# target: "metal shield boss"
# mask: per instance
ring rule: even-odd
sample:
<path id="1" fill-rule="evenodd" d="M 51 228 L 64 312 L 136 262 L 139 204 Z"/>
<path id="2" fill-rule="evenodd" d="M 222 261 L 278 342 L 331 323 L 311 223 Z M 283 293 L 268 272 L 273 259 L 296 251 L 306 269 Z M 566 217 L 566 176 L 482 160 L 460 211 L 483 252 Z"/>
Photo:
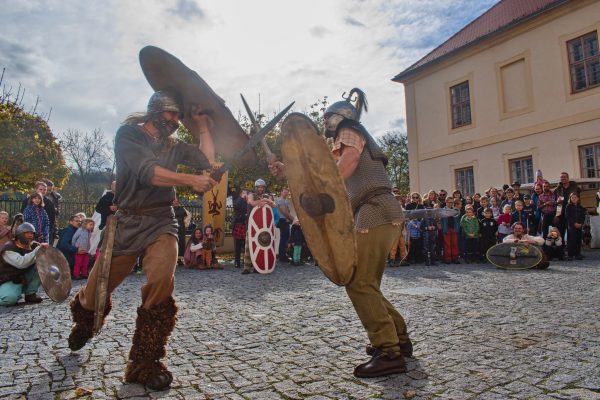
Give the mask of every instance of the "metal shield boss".
<path id="1" fill-rule="evenodd" d="M 343 181 L 324 138 L 319 135 L 316 125 L 305 115 L 298 113 L 292 113 L 284 120 L 281 130 L 283 139 L 282 154 L 293 203 L 305 238 L 313 256 L 324 274 L 334 283 L 341 286 L 349 284 L 353 279 L 358 260 L 353 215 Z"/>
<path id="2" fill-rule="evenodd" d="M 184 113 L 183 124 L 195 138 L 199 137 L 191 118 L 191 112 L 202 112 L 208 115 L 213 123 L 209 129 L 215 145 L 216 152 L 227 160 L 231 159 L 248 141 L 248 137 L 224 102 L 196 72 L 187 67 L 179 59 L 167 52 L 157 47 L 147 46 L 141 49 L 139 56 L 141 68 L 149 83 L 155 91 L 164 90 L 170 90 L 177 93 L 182 98 Z M 242 159 L 242 164 L 250 165 L 256 163 L 256 155 L 254 151 L 248 151 Z"/>
<path id="3" fill-rule="evenodd" d="M 40 249 L 37 254 L 35 263 L 42 286 L 49 297 L 56 302 L 62 302 L 69 296 L 72 285 L 69 265 L 63 254 L 59 250 L 49 247 L 44 249 Z"/>

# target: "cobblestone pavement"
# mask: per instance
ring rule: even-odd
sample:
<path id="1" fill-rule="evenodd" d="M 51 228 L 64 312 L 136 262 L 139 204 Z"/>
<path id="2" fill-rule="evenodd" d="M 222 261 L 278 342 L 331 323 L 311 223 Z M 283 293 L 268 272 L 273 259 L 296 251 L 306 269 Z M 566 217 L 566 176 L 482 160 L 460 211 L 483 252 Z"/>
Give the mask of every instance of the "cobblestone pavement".
<path id="1" fill-rule="evenodd" d="M 176 271 L 176 297 L 181 311 L 168 351 L 168 364 L 175 377 L 171 390 L 151 393 L 139 385 L 123 384 L 123 370 L 130 345 L 143 275 L 131 275 L 113 295 L 114 308 L 101 334 L 80 351 L 73 354 L 66 346 L 71 323 L 67 303 L 56 304 L 46 300 L 40 304 L 0 309 L 0 397 L 38 399 L 76 399 L 78 387 L 92 391 L 88 398 L 239 399 L 401 399 L 405 398 L 486 399 L 600 399 L 600 251 L 589 251 L 585 261 L 553 263 L 548 271 L 502 271 L 485 264 L 424 266 L 387 269 L 382 289 L 406 318 L 415 348 L 415 359 L 408 359 L 408 373 L 378 379 L 356 379 L 351 375 L 354 366 L 368 359 L 363 350 L 368 340 L 342 288 L 330 283 L 315 266 L 278 266 L 272 275 L 244 274 L 228 265 L 224 271 Z M 82 283 L 77 280 L 73 294 Z"/>

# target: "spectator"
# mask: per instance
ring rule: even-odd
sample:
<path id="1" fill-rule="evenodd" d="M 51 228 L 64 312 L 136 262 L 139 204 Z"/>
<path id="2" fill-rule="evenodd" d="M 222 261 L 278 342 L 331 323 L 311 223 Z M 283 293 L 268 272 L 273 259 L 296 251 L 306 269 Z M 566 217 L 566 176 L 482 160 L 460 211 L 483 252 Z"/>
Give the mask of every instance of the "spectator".
<path id="1" fill-rule="evenodd" d="M 473 200 L 473 206 L 475 211 L 477 211 L 481 206 L 481 202 L 480 204 L 481 197 L 480 193 L 475 193 L 472 198 Z"/>
<path id="2" fill-rule="evenodd" d="M 488 250 L 498 242 L 498 225 L 497 221 L 493 218 L 493 214 L 491 208 L 486 208 L 483 213 L 484 217 L 480 222 L 480 229 L 481 237 L 480 244 L 481 254 L 482 258 L 485 258 Z"/>
<path id="3" fill-rule="evenodd" d="M 514 181 L 511 186 L 513 191 L 514 195 L 513 197 L 515 201 L 520 200 L 522 200 L 522 195 L 520 192 L 520 187 L 521 185 L 519 181 Z"/>
<path id="4" fill-rule="evenodd" d="M 16 235 L 16 228 L 24 222 L 23 215 L 22 213 L 18 213 L 13 217 L 13 221 L 11 225 L 11 238 L 15 239 Z"/>
<path id="5" fill-rule="evenodd" d="M 504 184 L 502 187 L 502 191 L 500 192 L 499 190 L 499 194 L 500 194 L 502 200 L 506 200 L 506 191 L 511 188 L 510 187 L 508 184 Z M 513 193 L 514 195 L 514 190 Z"/>
<path id="6" fill-rule="evenodd" d="M 178 239 L 178 256 L 177 265 L 183 265 L 183 260 L 185 251 L 186 241 L 186 229 L 185 220 L 189 214 L 187 210 L 182 206 L 177 198 L 172 201 L 172 205 L 174 212 L 178 225 L 177 233 Z"/>
<path id="7" fill-rule="evenodd" d="M 534 186 L 534 191 L 531 197 L 532 203 L 535 208 L 534 224 L 535 230 L 534 234 L 540 234 L 542 231 L 541 225 L 542 219 L 542 215 L 539 204 L 539 197 L 543 192 L 543 182 L 541 183 L 536 183 Z"/>
<path id="8" fill-rule="evenodd" d="M 52 201 L 47 195 L 47 186 L 44 182 L 40 181 L 34 185 L 34 191 L 40 194 L 42 198 L 42 206 L 46 213 L 48 221 L 48 235 L 45 236 L 45 242 L 52 244 L 49 233 L 54 230 L 55 223 L 56 219 L 56 209 Z M 23 201 L 21 211 L 25 216 L 25 208 L 27 207 L 29 197 Z M 37 228 L 39 228 L 34 224 L 36 228 L 36 236 L 40 236 L 44 232 L 40 232 Z"/>
<path id="9" fill-rule="evenodd" d="M 9 224 L 9 216 L 8 212 L 4 211 L 0 211 L 0 250 L 4 244 L 12 239 L 11 228 Z"/>
<path id="10" fill-rule="evenodd" d="M 202 255 L 203 263 L 200 269 L 212 268 L 215 269 L 223 269 L 223 267 L 219 265 L 216 256 L 216 242 L 214 234 L 212 225 L 209 224 L 204 227 L 202 242 Z"/>
<path id="11" fill-rule="evenodd" d="M 16 232 L 15 239 L 6 243 L 0 251 L 0 306 L 15 306 L 23 293 L 26 303 L 39 303 L 43 299 L 37 295 L 37 291 L 41 283 L 35 264 L 36 257 L 40 249 L 49 247 L 47 243 L 41 244 L 33 243 L 35 232 L 34 226 L 29 223 L 23 223 L 16 228 Z"/>
<path id="12" fill-rule="evenodd" d="M 289 194 L 289 189 L 285 186 L 281 191 L 281 195 L 275 202 L 276 205 L 279 212 L 279 220 L 277 226 L 280 231 L 280 239 L 278 249 L 278 254 L 279 262 L 289 263 L 290 261 L 286 254 L 287 245 L 290 237 L 290 224 L 293 220 L 291 213 L 290 203 L 288 198 Z"/>
<path id="13" fill-rule="evenodd" d="M 565 240 L 565 233 L 567 229 L 567 223 L 564 211 L 564 209 L 569 201 L 571 193 L 576 193 L 579 199 L 580 195 L 580 189 L 575 181 L 570 181 L 569 176 L 567 172 L 561 172 L 560 177 L 560 182 L 554 191 L 556 198 L 557 209 L 556 212 L 556 221 L 554 221 L 561 234 L 564 244 Z"/>
<path id="14" fill-rule="evenodd" d="M 568 254 L 568 259 L 571 260 L 574 258 L 578 260 L 582 260 L 581 250 L 583 226 L 587 212 L 585 208 L 581 206 L 577 191 L 570 192 L 569 203 L 568 203 L 565 210 L 565 217 L 568 228 L 567 244 Z"/>
<path id="15" fill-rule="evenodd" d="M 518 222 L 513 225 L 512 229 L 512 233 L 504 238 L 503 243 L 523 243 L 527 245 L 533 245 L 542 246 L 544 243 L 544 239 L 540 237 L 531 235 L 525 234 L 525 226 L 521 223 Z M 543 252 L 544 258 L 535 266 L 532 268 L 539 269 L 545 269 L 549 267 L 549 263 L 545 256 Z"/>
<path id="16" fill-rule="evenodd" d="M 117 206 L 115 203 L 115 199 L 116 181 L 112 181 L 110 190 L 106 191 L 100 199 L 95 207 L 95 211 L 99 213 L 101 217 L 100 225 L 99 225 L 98 229 L 103 230 L 106 225 L 107 219 L 109 215 L 115 214 L 117 210 Z"/>
<path id="17" fill-rule="evenodd" d="M 425 208 L 422 203 L 420 194 L 416 192 L 414 192 L 410 194 L 410 201 L 405 207 L 406 210 L 424 209 Z"/>
<path id="18" fill-rule="evenodd" d="M 71 215 L 69 219 L 69 224 L 59 232 L 59 240 L 57 245 L 57 249 L 61 251 L 67 260 L 71 271 L 71 276 L 75 276 L 74 275 L 75 256 L 77 252 L 77 248 L 72 245 L 72 240 L 74 235 L 79 227 L 81 226 L 82 220 L 79 216 L 75 215 Z"/>
<path id="19" fill-rule="evenodd" d="M 420 226 L 423 243 L 423 255 L 425 259 L 427 266 L 433 265 L 437 265 L 436 260 L 436 245 L 438 233 L 438 223 L 436 219 L 428 217 L 429 218 L 423 218 Z M 438 207 L 437 202 L 433 202 L 436 208 L 440 208 Z"/>
<path id="20" fill-rule="evenodd" d="M 239 192 L 239 188 L 233 196 L 233 230 L 232 234 L 234 241 L 234 264 L 235 268 L 241 268 L 241 254 L 245 243 L 247 224 L 247 211 L 248 207 L 246 202 L 248 192 L 245 189 Z"/>
<path id="21" fill-rule="evenodd" d="M 184 264 L 185 268 L 198 269 L 203 265 L 202 250 L 202 241 L 203 237 L 201 228 L 195 228 L 190 238 L 187 243 L 184 255 Z"/>
<path id="22" fill-rule="evenodd" d="M 27 205 L 23 213 L 24 221 L 30 223 L 35 227 L 34 240 L 41 243 L 48 243 L 50 226 L 48 216 L 44 208 L 44 203 L 42 195 L 37 191 L 29 196 Z"/>
<path id="23" fill-rule="evenodd" d="M 58 228 L 56 223 L 56 219 L 59 215 L 59 202 L 62 197 L 58 192 L 54 191 L 54 186 L 53 182 L 47 179 L 43 180 L 47 187 L 47 192 L 46 196 L 51 202 L 54 207 L 54 222 L 50 231 L 50 243 L 54 243 L 55 239 L 57 238 Z"/>
<path id="24" fill-rule="evenodd" d="M 442 230 L 444 241 L 444 249 L 443 258 L 445 263 L 449 264 L 452 262 L 456 264 L 460 264 L 459 257 L 458 234 L 460 230 L 460 217 L 447 217 L 441 219 Z M 446 208 L 450 209 L 454 208 L 454 198 L 446 198 Z"/>
<path id="25" fill-rule="evenodd" d="M 486 208 L 487 209 L 489 205 L 489 201 L 487 196 L 484 196 L 480 198 L 480 206 L 477 210 L 477 217 L 480 221 L 484 219 L 485 218 L 484 213 Z"/>
<path id="26" fill-rule="evenodd" d="M 492 210 L 493 214 L 493 217 L 497 220 L 501 213 L 501 209 L 499 205 L 499 201 L 497 197 L 495 196 L 494 196 L 490 198 L 490 207 L 488 207 Z"/>
<path id="27" fill-rule="evenodd" d="M 463 235 L 465 239 L 465 256 L 464 258 L 467 263 L 477 262 L 479 258 L 479 222 L 477 219 L 472 205 L 465 205 L 465 214 L 461 219 L 460 224 Z"/>
<path id="28" fill-rule="evenodd" d="M 444 208 L 446 205 L 447 190 L 441 189 L 438 193 L 438 202 L 441 208 Z"/>
<path id="29" fill-rule="evenodd" d="M 412 219 L 407 222 L 407 228 L 406 228 L 408 237 L 409 245 L 408 261 L 414 263 L 422 263 L 423 247 L 423 242 L 421 234 L 420 226 L 421 222 L 417 219 Z"/>
<path id="30" fill-rule="evenodd" d="M 509 205 L 511 207 L 511 211 L 512 213 L 515 209 L 515 201 L 514 190 L 510 188 L 507 188 L 505 192 L 505 198 L 500 204 L 501 209 L 503 210 L 505 205 Z"/>
<path id="31" fill-rule="evenodd" d="M 452 193 L 452 197 L 455 201 L 454 206 L 455 209 L 456 207 L 456 200 L 459 200 L 461 205 L 460 207 L 461 213 L 462 214 L 464 214 L 464 208 L 466 203 L 462 193 L 459 189 L 455 189 Z"/>
<path id="32" fill-rule="evenodd" d="M 527 214 L 528 228 L 528 233 L 534 235 L 538 235 L 538 225 L 536 219 L 537 208 L 533 202 L 530 195 L 523 195 L 523 211 Z"/>
<path id="33" fill-rule="evenodd" d="M 299 266 L 303 264 L 301 257 L 302 252 L 302 248 L 305 243 L 305 239 L 298 218 L 294 218 L 291 229 L 291 233 L 289 241 L 293 248 L 292 261 L 291 265 L 295 266 Z"/>
<path id="34" fill-rule="evenodd" d="M 548 234 L 544 242 L 543 250 L 549 262 L 556 258 L 561 261 L 564 260 L 563 242 L 559 232 L 558 228 L 554 227 L 550 227 Z"/>
<path id="35" fill-rule="evenodd" d="M 515 211 L 511 215 L 511 226 L 516 222 L 521 222 L 525 227 L 525 232 L 528 233 L 529 231 L 529 227 L 531 223 L 529 219 L 529 214 L 524 211 L 524 204 L 520 199 L 515 202 Z"/>
<path id="36" fill-rule="evenodd" d="M 438 197 L 437 193 L 433 190 L 430 190 L 427 194 L 426 198 L 423 202 L 424 207 L 427 208 L 433 208 L 438 205 Z"/>
<path id="37" fill-rule="evenodd" d="M 549 226 L 552 224 L 555 217 L 556 209 L 556 196 L 550 189 L 550 185 L 548 181 L 544 181 L 542 188 L 543 192 L 539 195 L 538 206 L 541 212 L 542 224 L 542 232 L 544 239 L 547 235 Z M 564 237 L 563 242 L 564 244 Z"/>
<path id="38" fill-rule="evenodd" d="M 71 244 L 77 249 L 75 256 L 75 262 L 73 274 L 75 280 L 83 279 L 87 279 L 88 275 L 89 253 L 91 242 L 91 234 L 94 228 L 94 221 L 91 219 L 84 219 L 72 238 Z"/>
<path id="39" fill-rule="evenodd" d="M 505 239 L 504 238 L 512 233 L 511 224 L 511 214 L 512 210 L 510 205 L 506 204 L 503 208 L 503 213 L 499 216 L 497 220 L 498 224 L 498 236 L 500 243 Z"/>
<path id="40" fill-rule="evenodd" d="M 498 204 L 499 205 L 502 200 L 498 189 L 494 187 L 491 187 L 489 190 L 489 196 L 490 204 L 492 204 L 492 199 L 495 198 Z"/>

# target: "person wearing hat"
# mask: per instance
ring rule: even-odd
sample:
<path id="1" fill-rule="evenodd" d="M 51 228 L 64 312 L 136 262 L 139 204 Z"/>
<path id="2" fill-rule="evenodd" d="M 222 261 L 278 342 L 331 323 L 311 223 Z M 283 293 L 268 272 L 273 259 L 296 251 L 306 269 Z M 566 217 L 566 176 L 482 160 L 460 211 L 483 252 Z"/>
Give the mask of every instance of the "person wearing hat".
<path id="1" fill-rule="evenodd" d="M 192 133 L 198 135 L 199 145 L 183 143 L 172 136 L 178 128 L 183 115 L 183 106 L 177 94 L 169 91 L 157 91 L 151 96 L 145 113 L 138 113 L 130 115 L 116 133 L 114 150 L 117 170 L 116 184 L 117 224 L 112 254 L 105 311 L 105 317 L 111 309 L 111 294 L 130 273 L 139 256 L 143 254 L 143 269 L 148 279 L 141 289 L 142 304 L 138 309 L 133 341 L 125 374 L 125 381 L 129 383 L 139 383 L 153 390 L 163 390 L 169 387 L 174 377 L 160 360 L 166 355 L 166 344 L 175 325 L 178 308 L 173 297 L 175 272 L 178 254 L 177 238 L 178 226 L 172 206 L 175 195 L 174 186 L 186 186 L 198 193 L 206 192 L 216 185 L 215 181 L 206 175 L 178 173 L 176 167 L 180 164 L 199 170 L 210 170 L 215 160 L 214 145 L 209 129 L 209 120 L 207 116 L 192 110 L 191 120 L 193 125 Z M 84 347 L 94 334 L 93 327 L 98 275 L 101 268 L 97 265 L 92 270 L 87 283 L 75 296 L 70 304 L 74 325 L 68 340 L 70 350 L 76 351 Z"/>
<path id="2" fill-rule="evenodd" d="M 511 186 L 514 192 L 514 201 L 521 200 L 523 200 L 522 196 L 523 196 L 520 192 L 520 187 L 521 185 L 519 181 L 514 181 Z"/>
<path id="3" fill-rule="evenodd" d="M 43 299 L 37 295 L 37 291 L 41 283 L 35 264 L 36 257 L 40 249 L 48 247 L 48 243 L 38 243 L 33 241 L 35 233 L 35 229 L 33 225 L 27 222 L 19 225 L 16 229 L 15 239 L 7 242 L 0 250 L 0 306 L 15 306 L 23 293 L 26 303 L 39 303 Z"/>
<path id="4" fill-rule="evenodd" d="M 267 206 L 272 207 L 276 207 L 276 203 L 269 198 L 266 192 L 267 185 L 263 179 L 260 178 L 255 181 L 254 188 L 254 192 L 248 192 L 246 199 L 248 205 L 247 214 L 249 217 L 254 207 L 262 207 Z M 250 256 L 249 241 L 249 224 L 247 229 L 243 262 L 244 266 L 243 267 L 242 274 L 249 274 L 254 271 L 254 270 Z"/>
<path id="5" fill-rule="evenodd" d="M 365 350 L 370 359 L 354 368 L 354 376 L 361 378 L 384 376 L 406 372 L 407 368 L 404 357 L 411 357 L 413 353 L 413 346 L 408 333 L 405 320 L 381 291 L 381 282 L 389 251 L 398 237 L 404 219 L 402 209 L 398 201 L 393 196 L 391 183 L 385 169 L 387 158 L 368 131 L 360 122 L 361 109 L 366 108 L 366 97 L 360 89 L 354 88 L 350 92 L 346 100 L 335 102 L 326 109 L 324 116 L 325 136 L 333 139 L 332 156 L 336 160 L 338 172 L 344 181 L 348 197 L 354 213 L 354 225 L 358 260 L 353 280 L 344 287 L 363 326 L 370 342 Z M 279 161 L 270 165 L 272 175 L 283 176 L 285 172 L 285 165 Z"/>

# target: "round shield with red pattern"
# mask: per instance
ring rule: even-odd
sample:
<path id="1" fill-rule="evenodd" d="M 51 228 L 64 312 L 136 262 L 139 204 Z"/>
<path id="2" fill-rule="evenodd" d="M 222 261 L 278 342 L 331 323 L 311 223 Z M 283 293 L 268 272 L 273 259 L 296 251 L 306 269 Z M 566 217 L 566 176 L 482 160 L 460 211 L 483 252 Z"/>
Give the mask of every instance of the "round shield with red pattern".
<path id="1" fill-rule="evenodd" d="M 275 232 L 273 212 L 269 206 L 254 207 L 250 214 L 248 223 L 249 237 L 249 243 L 250 257 L 253 265 L 256 271 L 263 274 L 271 273 L 274 269 L 276 261 L 275 246 Z"/>

